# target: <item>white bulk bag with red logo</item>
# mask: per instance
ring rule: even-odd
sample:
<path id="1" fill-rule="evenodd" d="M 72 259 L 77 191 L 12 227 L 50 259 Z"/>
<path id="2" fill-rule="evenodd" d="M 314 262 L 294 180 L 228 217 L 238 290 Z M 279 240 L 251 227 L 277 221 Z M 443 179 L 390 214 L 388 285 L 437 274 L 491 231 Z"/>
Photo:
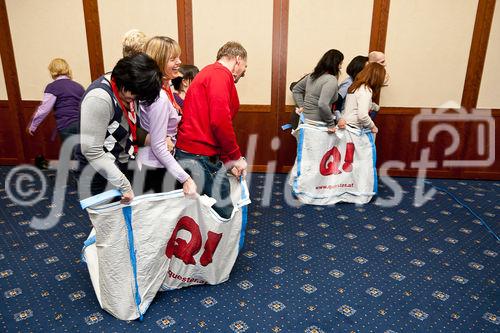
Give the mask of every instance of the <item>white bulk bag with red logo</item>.
<path id="1" fill-rule="evenodd" d="M 297 156 L 290 175 L 290 184 L 294 193 L 303 204 L 328 205 L 343 202 L 362 204 L 369 202 L 377 192 L 376 155 L 376 150 L 372 133 L 366 130 L 360 130 L 348 127 L 344 130 L 337 129 L 336 133 L 328 133 L 327 128 L 324 123 L 305 120 L 294 133 L 297 138 Z"/>
<path id="2" fill-rule="evenodd" d="M 246 184 L 231 179 L 232 200 L 235 206 L 232 217 L 228 219 L 222 219 L 210 207 L 216 200 L 203 196 L 193 199 L 185 198 L 181 190 L 157 194 L 148 194 L 135 197 L 130 205 L 124 206 L 118 202 L 87 209 L 94 228 L 84 245 L 82 256 L 87 264 L 96 295 L 102 308 L 118 318 L 124 320 L 141 319 L 157 292 L 161 289 L 165 290 L 200 284 L 217 284 L 227 280 L 243 243 L 246 220 L 246 206 L 249 202 Z M 88 199 L 92 203 L 101 199 L 93 197 Z M 88 206 L 88 202 L 82 202 L 82 206 Z"/>

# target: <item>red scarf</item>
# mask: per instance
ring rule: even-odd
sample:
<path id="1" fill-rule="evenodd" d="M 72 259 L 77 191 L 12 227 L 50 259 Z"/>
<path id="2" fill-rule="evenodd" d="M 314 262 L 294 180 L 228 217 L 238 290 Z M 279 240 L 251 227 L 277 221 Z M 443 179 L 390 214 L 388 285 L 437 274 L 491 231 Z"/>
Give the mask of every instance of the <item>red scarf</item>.
<path id="1" fill-rule="evenodd" d="M 168 97 L 172 104 L 179 114 L 182 114 L 182 110 L 181 108 L 175 100 L 174 96 L 171 90 L 170 85 L 163 84 L 162 87 L 165 92 L 166 92 Z"/>
<path id="2" fill-rule="evenodd" d="M 135 155 L 138 151 L 138 147 L 136 143 L 137 135 L 137 121 L 135 109 L 135 105 L 133 101 L 129 104 L 130 109 L 126 109 L 124 104 L 120 97 L 119 92 L 114 79 L 111 79 L 111 86 L 114 94 L 116 98 L 119 103 L 121 108 L 126 115 L 126 119 L 130 129 L 131 135 L 131 139 Z"/>

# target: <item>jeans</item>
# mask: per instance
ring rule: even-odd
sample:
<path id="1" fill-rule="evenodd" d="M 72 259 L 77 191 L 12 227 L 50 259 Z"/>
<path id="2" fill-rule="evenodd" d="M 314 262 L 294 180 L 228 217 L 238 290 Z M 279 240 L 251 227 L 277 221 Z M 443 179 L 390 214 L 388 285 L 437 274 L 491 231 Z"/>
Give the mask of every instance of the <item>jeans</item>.
<path id="1" fill-rule="evenodd" d="M 72 123 L 66 127 L 59 130 L 59 135 L 62 143 L 69 137 L 72 135 L 79 134 L 80 123 L 78 121 Z"/>
<path id="2" fill-rule="evenodd" d="M 60 130 L 59 129 L 59 134 L 61 141 L 61 145 L 64 144 L 65 140 L 73 135 L 79 134 L 80 123 L 79 124 L 79 121 L 72 123 L 66 127 Z M 74 160 L 76 158 L 75 154 L 76 146 L 74 146 L 72 151 L 70 160 Z"/>
<path id="3" fill-rule="evenodd" d="M 180 164 L 193 179 L 197 186 L 199 194 L 205 194 L 213 198 L 217 201 L 212 208 L 223 218 L 230 218 L 234 207 L 230 195 L 230 185 L 225 166 L 217 157 L 212 157 L 188 153 L 177 149 L 175 156 Z"/>

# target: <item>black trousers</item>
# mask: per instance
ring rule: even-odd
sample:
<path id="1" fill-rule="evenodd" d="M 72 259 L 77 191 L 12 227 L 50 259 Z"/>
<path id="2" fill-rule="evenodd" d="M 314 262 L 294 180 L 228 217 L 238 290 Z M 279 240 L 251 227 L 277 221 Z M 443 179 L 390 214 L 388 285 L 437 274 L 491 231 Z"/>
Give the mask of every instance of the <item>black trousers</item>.
<path id="1" fill-rule="evenodd" d="M 90 191 L 92 196 L 99 194 L 105 191 L 106 188 L 109 181 L 100 174 L 96 172 L 91 181 Z M 133 183 L 133 172 L 132 170 L 128 170 L 127 165 L 128 164 L 122 163 L 117 163 L 117 165 L 131 183 Z"/>

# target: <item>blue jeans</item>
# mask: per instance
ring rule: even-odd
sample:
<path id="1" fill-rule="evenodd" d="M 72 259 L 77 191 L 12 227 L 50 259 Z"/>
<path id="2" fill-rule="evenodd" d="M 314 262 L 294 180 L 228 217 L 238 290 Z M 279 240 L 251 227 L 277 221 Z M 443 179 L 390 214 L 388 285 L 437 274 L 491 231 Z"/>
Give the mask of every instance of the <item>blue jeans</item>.
<path id="1" fill-rule="evenodd" d="M 78 121 L 72 123 L 66 127 L 60 130 L 59 131 L 59 135 L 61 140 L 61 144 L 69 137 L 76 134 L 79 134 L 80 124 L 80 122 Z"/>
<path id="2" fill-rule="evenodd" d="M 61 145 L 63 145 L 66 139 L 72 136 L 73 135 L 79 134 L 80 126 L 80 122 L 78 121 L 72 123 L 66 127 L 60 130 L 59 129 L 59 134 L 61 142 Z M 75 153 L 76 149 L 76 145 L 75 147 L 73 147 L 70 159 L 72 160 L 76 159 Z"/>
<path id="3" fill-rule="evenodd" d="M 230 184 L 227 175 L 227 171 L 222 161 L 215 157 L 193 154 L 177 149 L 175 155 L 180 164 L 193 179 L 197 186 L 199 194 L 205 194 L 213 198 L 218 201 L 212 207 L 222 218 L 229 218 L 233 210 L 233 205 L 230 196 Z"/>

